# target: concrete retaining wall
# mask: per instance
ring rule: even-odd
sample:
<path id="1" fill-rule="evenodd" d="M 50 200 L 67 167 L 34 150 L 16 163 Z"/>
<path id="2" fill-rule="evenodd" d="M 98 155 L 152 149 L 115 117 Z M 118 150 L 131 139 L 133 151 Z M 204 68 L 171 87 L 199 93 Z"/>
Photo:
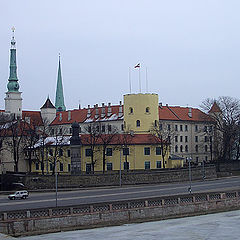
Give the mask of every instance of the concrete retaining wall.
<path id="1" fill-rule="evenodd" d="M 188 169 L 164 169 L 162 170 L 138 171 L 130 171 L 128 172 L 122 171 L 122 185 L 146 184 L 148 183 L 152 184 L 156 183 L 175 182 L 189 181 L 189 174 Z M 113 186 L 119 185 L 119 173 L 113 172 L 107 172 L 104 174 L 87 174 L 74 176 L 66 175 L 58 175 L 58 188 L 75 188 L 84 187 L 107 186 Z M 51 189 L 55 188 L 55 176 L 43 176 L 39 175 L 32 176 L 30 175 L 25 177 L 24 183 L 28 190 L 41 189 Z M 215 165 L 204 167 L 204 172 L 202 167 L 194 167 L 191 169 L 192 175 L 192 180 L 198 180 L 202 179 L 204 174 L 206 179 L 216 178 L 217 177 Z"/>
<path id="2" fill-rule="evenodd" d="M 128 223 L 164 219 L 172 217 L 188 216 L 213 212 L 223 211 L 240 208 L 240 190 L 235 191 L 181 195 L 158 198 L 133 200 L 129 201 L 113 202 L 97 204 L 76 206 L 55 208 L 51 209 L 36 209 L 29 211 L 16 211 L 6 212 L 1 214 L 0 228 L 0 232 L 14 236 L 28 235 L 77 229 L 103 226 L 110 225 L 118 225 L 124 223 Z"/>

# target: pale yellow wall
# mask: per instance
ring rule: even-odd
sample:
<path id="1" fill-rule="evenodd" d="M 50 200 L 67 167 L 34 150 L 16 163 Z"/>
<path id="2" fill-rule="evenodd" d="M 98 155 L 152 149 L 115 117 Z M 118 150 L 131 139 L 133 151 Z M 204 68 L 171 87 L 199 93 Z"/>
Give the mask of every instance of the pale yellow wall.
<path id="1" fill-rule="evenodd" d="M 125 129 L 128 130 L 133 130 L 134 132 L 141 133 L 145 133 L 149 131 L 152 126 L 154 122 L 159 120 L 158 109 L 158 95 L 156 94 L 144 94 L 141 93 L 137 94 L 130 94 L 124 95 L 124 115 Z M 136 121 L 140 119 L 140 127 L 136 127 Z M 133 109 L 133 113 L 129 112 L 131 107 Z M 146 112 L 146 108 L 149 108 L 149 112 Z"/>

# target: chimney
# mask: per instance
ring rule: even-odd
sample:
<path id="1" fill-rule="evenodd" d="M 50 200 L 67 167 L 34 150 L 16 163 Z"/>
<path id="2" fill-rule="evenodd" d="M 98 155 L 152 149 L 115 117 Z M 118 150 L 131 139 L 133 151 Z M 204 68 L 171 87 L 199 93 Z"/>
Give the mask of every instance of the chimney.
<path id="1" fill-rule="evenodd" d="M 162 110 L 162 102 L 161 103 L 160 101 L 159 106 Z"/>
<path id="2" fill-rule="evenodd" d="M 105 116 L 105 107 L 104 103 L 102 103 L 101 114 L 101 118 L 104 118 Z"/>
<path id="3" fill-rule="evenodd" d="M 98 104 L 96 104 L 95 107 L 96 111 L 95 114 L 95 118 L 96 120 L 99 116 L 99 113 Z"/>
<path id="4" fill-rule="evenodd" d="M 168 107 L 168 104 L 166 104 L 166 107 Z"/>
<path id="5" fill-rule="evenodd" d="M 107 115 L 108 117 L 111 116 L 112 112 L 111 105 L 111 103 L 108 103 L 108 111 Z"/>
<path id="6" fill-rule="evenodd" d="M 87 116 L 88 119 L 91 115 L 90 105 L 88 105 Z"/>
<path id="7" fill-rule="evenodd" d="M 119 117 L 122 117 L 123 115 L 123 110 L 122 101 L 120 101 L 119 112 Z"/>
<path id="8" fill-rule="evenodd" d="M 72 120 L 71 119 L 71 111 L 69 109 L 68 114 L 68 121 Z"/>
<path id="9" fill-rule="evenodd" d="M 192 117 L 192 109 L 193 108 L 189 107 L 188 115 L 191 119 Z"/>

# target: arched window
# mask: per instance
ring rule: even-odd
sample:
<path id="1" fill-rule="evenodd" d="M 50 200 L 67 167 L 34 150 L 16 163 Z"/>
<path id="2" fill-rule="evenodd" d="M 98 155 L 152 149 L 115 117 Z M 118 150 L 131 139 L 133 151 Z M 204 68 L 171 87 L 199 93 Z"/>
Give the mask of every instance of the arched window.
<path id="1" fill-rule="evenodd" d="M 180 148 L 180 152 L 183 152 L 183 146 L 181 144 Z"/>
<path id="2" fill-rule="evenodd" d="M 136 122 L 136 126 L 139 127 L 140 127 L 140 120 L 137 120 Z"/>
<path id="3" fill-rule="evenodd" d="M 175 149 L 176 154 L 178 151 L 178 146 L 176 144 Z"/>
<path id="4" fill-rule="evenodd" d="M 146 107 L 146 113 L 149 113 L 150 112 L 150 108 L 148 107 Z"/>
<path id="5" fill-rule="evenodd" d="M 133 108 L 131 106 L 129 109 L 129 114 L 133 114 Z"/>
<path id="6" fill-rule="evenodd" d="M 156 128 L 157 126 L 157 122 L 159 121 L 155 120 L 154 125 Z"/>

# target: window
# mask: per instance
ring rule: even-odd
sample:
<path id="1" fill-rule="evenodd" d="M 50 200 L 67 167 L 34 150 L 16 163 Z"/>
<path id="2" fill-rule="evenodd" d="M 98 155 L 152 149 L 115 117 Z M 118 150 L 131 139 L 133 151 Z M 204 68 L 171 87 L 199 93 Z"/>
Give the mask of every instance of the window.
<path id="1" fill-rule="evenodd" d="M 183 152 L 183 146 L 181 144 L 180 148 L 180 152 Z"/>
<path id="2" fill-rule="evenodd" d="M 112 148 L 107 148 L 106 151 L 106 155 L 108 156 L 112 156 Z"/>
<path id="3" fill-rule="evenodd" d="M 112 163 L 107 163 L 107 171 L 111 171 L 112 169 Z"/>
<path id="4" fill-rule="evenodd" d="M 99 132 L 99 126 L 96 126 L 96 132 Z"/>
<path id="5" fill-rule="evenodd" d="M 150 108 L 148 106 L 146 109 L 146 113 L 149 113 L 150 112 Z"/>
<path id="6" fill-rule="evenodd" d="M 188 131 L 188 125 L 185 125 L 185 131 Z"/>
<path id="7" fill-rule="evenodd" d="M 133 108 L 131 106 L 129 109 L 129 114 L 133 114 Z"/>
<path id="8" fill-rule="evenodd" d="M 178 136 L 175 136 L 175 142 L 178 142 Z"/>
<path id="9" fill-rule="evenodd" d="M 86 172 L 87 174 L 91 173 L 92 165 L 90 163 L 86 163 Z"/>
<path id="10" fill-rule="evenodd" d="M 204 126 L 204 132 L 207 132 L 207 126 Z"/>
<path id="11" fill-rule="evenodd" d="M 62 128 L 59 129 L 59 133 L 61 136 L 62 132 Z"/>
<path id="12" fill-rule="evenodd" d="M 50 171 L 53 171 L 53 165 L 54 164 L 50 163 Z"/>
<path id="13" fill-rule="evenodd" d="M 51 135 L 54 135 L 54 129 L 51 129 Z"/>
<path id="14" fill-rule="evenodd" d="M 176 154 L 178 151 L 178 146 L 176 144 L 175 149 Z"/>
<path id="15" fill-rule="evenodd" d="M 209 132 L 212 132 L 212 126 L 209 126 Z"/>
<path id="16" fill-rule="evenodd" d="M 196 157 L 196 161 L 198 164 L 199 160 L 199 157 Z"/>
<path id="17" fill-rule="evenodd" d="M 210 136 L 209 139 L 210 143 L 212 143 L 212 136 Z"/>
<path id="18" fill-rule="evenodd" d="M 204 138 L 205 143 L 206 142 L 208 141 L 208 137 L 206 135 Z"/>
<path id="19" fill-rule="evenodd" d="M 208 150 L 208 146 L 206 144 L 205 146 L 205 152 L 209 151 Z"/>
<path id="20" fill-rule="evenodd" d="M 195 146 L 195 151 L 198 152 L 198 145 Z"/>
<path id="21" fill-rule="evenodd" d="M 185 136 L 185 142 L 188 142 L 188 136 Z"/>
<path id="22" fill-rule="evenodd" d="M 144 150 L 144 155 L 150 155 L 150 147 L 145 147 Z"/>
<path id="23" fill-rule="evenodd" d="M 36 163 L 35 166 L 36 170 L 39 170 L 39 163 Z"/>
<path id="24" fill-rule="evenodd" d="M 67 156 L 70 157 L 71 156 L 71 152 L 68 148 L 67 152 Z"/>
<path id="25" fill-rule="evenodd" d="M 88 132 L 91 133 L 91 126 L 89 124 L 88 128 Z"/>
<path id="26" fill-rule="evenodd" d="M 161 161 L 156 161 L 156 168 L 159 168 L 157 169 L 161 168 Z"/>
<path id="27" fill-rule="evenodd" d="M 198 142 L 198 136 L 195 136 L 195 142 Z"/>
<path id="28" fill-rule="evenodd" d="M 63 163 L 60 163 L 60 171 L 63 171 Z"/>
<path id="29" fill-rule="evenodd" d="M 79 131 L 81 134 L 81 127 L 79 125 Z"/>
<path id="30" fill-rule="evenodd" d="M 175 131 L 178 131 L 178 125 L 175 125 Z"/>
<path id="31" fill-rule="evenodd" d="M 123 155 L 129 155 L 129 148 L 123 148 Z"/>
<path id="32" fill-rule="evenodd" d="M 180 136 L 180 142 L 183 142 L 183 136 Z"/>
<path id="33" fill-rule="evenodd" d="M 161 147 L 156 147 L 156 155 L 161 155 Z"/>
<path id="34" fill-rule="evenodd" d="M 140 120 L 137 120 L 136 122 L 136 126 L 139 127 L 140 127 Z"/>
<path id="35" fill-rule="evenodd" d="M 198 125 L 195 125 L 195 132 L 198 132 Z"/>
<path id="36" fill-rule="evenodd" d="M 205 161 L 207 162 L 208 161 L 208 157 L 206 155 L 205 157 Z"/>
<path id="37" fill-rule="evenodd" d="M 180 125 L 180 131 L 183 131 L 183 127 L 184 126 Z"/>
<path id="38" fill-rule="evenodd" d="M 68 172 L 71 172 L 71 164 L 68 164 Z"/>
<path id="39" fill-rule="evenodd" d="M 63 156 L 63 149 L 59 149 L 59 156 Z"/>
<path id="40" fill-rule="evenodd" d="M 168 124 L 168 131 L 171 131 L 171 126 L 172 125 Z"/>
<path id="41" fill-rule="evenodd" d="M 186 145 L 185 148 L 185 152 L 188 152 L 188 145 Z"/>
<path id="42" fill-rule="evenodd" d="M 129 170 L 129 162 L 124 162 L 124 170 Z"/>
<path id="43" fill-rule="evenodd" d="M 52 156 L 53 156 L 53 149 L 49 149 L 49 155 Z"/>
<path id="44" fill-rule="evenodd" d="M 90 149 L 85 149 L 85 156 L 87 157 L 92 156 L 92 150 Z"/>
<path id="45" fill-rule="evenodd" d="M 108 132 L 111 132 L 112 128 L 111 129 L 111 125 L 108 125 Z"/>
<path id="46" fill-rule="evenodd" d="M 105 130 L 105 125 L 103 125 L 102 127 L 102 131 L 104 134 Z"/>
<path id="47" fill-rule="evenodd" d="M 145 161 L 145 170 L 149 170 L 150 168 L 150 161 Z"/>
<path id="48" fill-rule="evenodd" d="M 121 130 L 124 131 L 124 124 L 121 124 Z"/>
<path id="49" fill-rule="evenodd" d="M 155 120 L 154 125 L 156 128 L 157 126 L 157 120 Z"/>

